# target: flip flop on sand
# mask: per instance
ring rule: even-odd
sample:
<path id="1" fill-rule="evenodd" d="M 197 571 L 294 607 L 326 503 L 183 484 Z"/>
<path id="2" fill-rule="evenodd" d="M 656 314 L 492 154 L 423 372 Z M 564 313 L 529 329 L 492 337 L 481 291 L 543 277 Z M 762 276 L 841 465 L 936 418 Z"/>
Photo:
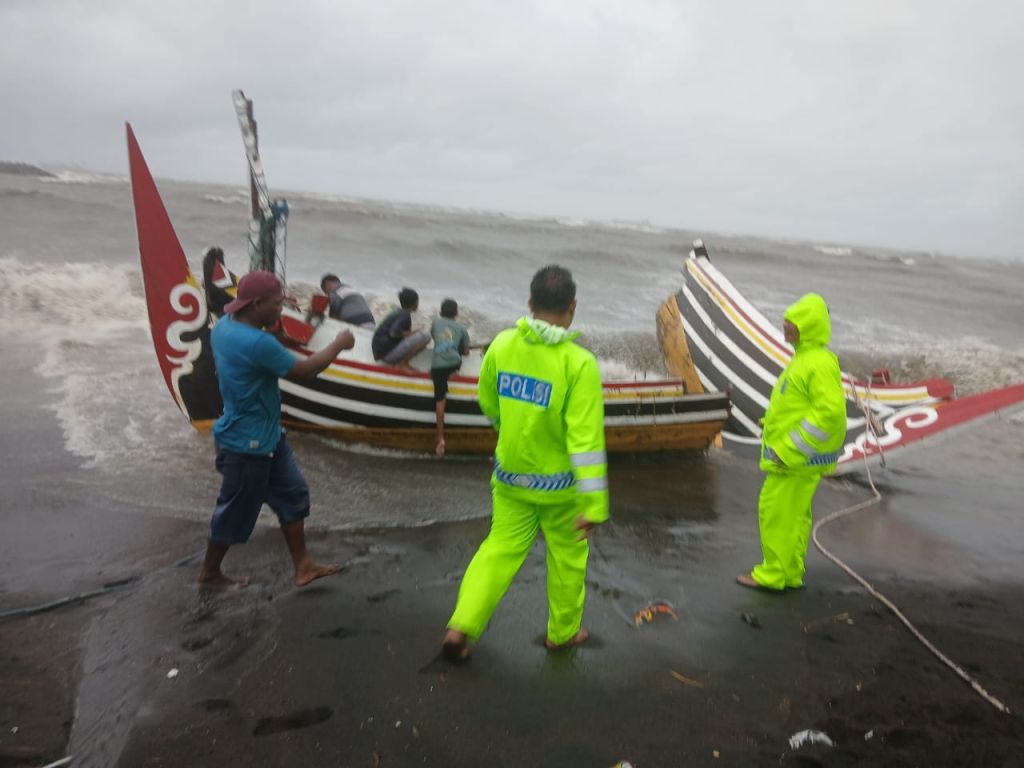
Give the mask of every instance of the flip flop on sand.
<path id="1" fill-rule="evenodd" d="M 545 643 L 546 648 L 550 651 L 559 651 L 581 646 L 589 637 L 589 631 L 582 627 L 570 640 L 560 644 L 555 644 L 546 638 Z"/>
<path id="2" fill-rule="evenodd" d="M 773 591 L 757 582 L 748 572 L 737 576 L 736 579 L 737 583 L 745 587 L 769 592 Z"/>
<path id="3" fill-rule="evenodd" d="M 457 663 L 465 662 L 469 659 L 471 651 L 469 644 L 468 637 L 465 633 L 452 629 L 448 629 L 443 640 L 441 655 L 447 661 Z"/>

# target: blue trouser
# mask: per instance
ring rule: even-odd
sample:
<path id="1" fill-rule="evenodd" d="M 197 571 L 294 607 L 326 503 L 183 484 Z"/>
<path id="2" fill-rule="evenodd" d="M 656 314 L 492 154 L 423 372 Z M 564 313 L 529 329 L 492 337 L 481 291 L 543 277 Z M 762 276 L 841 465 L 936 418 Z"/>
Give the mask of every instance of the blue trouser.
<path id="1" fill-rule="evenodd" d="M 493 508 L 491 530 L 468 566 L 460 588 L 456 608 L 447 626 L 465 633 L 474 641 L 482 634 L 493 613 L 528 554 L 538 531 L 543 531 L 547 551 L 548 639 L 554 644 L 562 644 L 573 638 L 580 630 L 585 597 L 585 578 L 589 547 L 587 540 L 580 541 L 575 525 L 579 511 L 577 503 L 542 505 L 520 501 L 512 494 L 495 489 L 492 494 Z"/>
<path id="2" fill-rule="evenodd" d="M 211 520 L 210 541 L 223 545 L 230 545 L 247 541 L 253 530 L 263 504 L 267 503 L 276 514 L 281 524 L 302 520 L 309 515 L 310 504 L 308 487 L 286 438 L 282 435 L 274 451 L 267 455 L 250 455 L 227 450 L 218 445 L 215 466 L 222 475 L 222 484 Z"/>

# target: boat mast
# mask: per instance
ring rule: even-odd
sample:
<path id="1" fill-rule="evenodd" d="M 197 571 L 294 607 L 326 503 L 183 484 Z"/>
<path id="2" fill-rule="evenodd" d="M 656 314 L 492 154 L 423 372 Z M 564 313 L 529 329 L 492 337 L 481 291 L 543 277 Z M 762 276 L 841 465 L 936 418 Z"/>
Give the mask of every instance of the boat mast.
<path id="1" fill-rule="evenodd" d="M 289 210 L 287 202 L 283 199 L 271 200 L 269 194 L 258 149 L 257 128 L 253 113 L 253 103 L 240 89 L 233 92 L 233 99 L 249 166 L 251 216 L 249 230 L 249 240 L 250 270 L 263 270 L 275 272 L 281 280 L 285 280 L 287 221 Z"/>
<path id="2" fill-rule="evenodd" d="M 250 192 L 250 207 L 252 219 L 258 220 L 260 215 L 259 202 L 256 179 L 251 166 L 249 168 Z M 247 118 L 252 132 L 254 153 L 257 158 L 259 156 L 258 139 L 258 125 L 254 118 L 253 111 L 253 101 L 243 96 L 246 110 Z"/>

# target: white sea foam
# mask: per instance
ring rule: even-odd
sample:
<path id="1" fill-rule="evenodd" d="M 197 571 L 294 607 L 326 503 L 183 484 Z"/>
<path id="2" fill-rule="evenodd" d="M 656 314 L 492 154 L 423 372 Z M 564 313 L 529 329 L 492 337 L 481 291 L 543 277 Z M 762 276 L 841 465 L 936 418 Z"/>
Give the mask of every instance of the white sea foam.
<path id="1" fill-rule="evenodd" d="M 27 264 L 14 257 L 2 257 L 0 261 L 0 281 L 6 287 L 0 294 L 0 313 L 21 323 L 29 322 L 35 328 L 41 326 L 49 330 L 62 330 L 68 334 L 93 336 L 113 330 L 147 327 L 147 315 L 139 268 L 125 264 L 71 263 L 48 265 L 35 263 Z"/>
<path id="2" fill-rule="evenodd" d="M 229 195 L 209 194 L 203 195 L 203 199 L 209 202 L 231 205 L 240 205 L 238 204 L 248 205 L 250 201 L 249 193 L 244 190 L 240 190 L 233 194 Z"/>
<path id="3" fill-rule="evenodd" d="M 53 177 L 40 177 L 41 181 L 47 183 L 72 184 L 96 184 L 119 183 L 128 183 L 129 177 L 125 175 L 107 174 L 79 171 L 65 170 L 56 172 Z"/>
<path id="4" fill-rule="evenodd" d="M 812 247 L 816 252 L 831 256 L 850 256 L 853 252 L 852 248 L 845 246 L 815 245 Z"/>
<path id="5" fill-rule="evenodd" d="M 58 399 L 53 407 L 63 431 L 67 448 L 93 465 L 117 468 L 124 462 L 137 464 L 149 457 L 155 461 L 169 441 L 188 439 L 191 429 L 178 410 L 172 406 L 154 358 L 138 267 L 123 264 L 76 263 L 55 265 L 27 264 L 10 257 L 0 259 L 0 279 L 7 289 L 0 293 L 0 315 L 18 320 L 42 352 L 37 372 L 47 380 Z"/>
<path id="6" fill-rule="evenodd" d="M 1008 350 L 974 336 L 942 339 L 904 330 L 897 339 L 868 341 L 851 350 L 843 351 L 842 360 L 844 369 L 860 376 L 868 375 L 873 368 L 888 368 L 894 382 L 931 378 L 946 378 L 953 382 L 958 396 L 965 396 L 1024 382 L 1024 349 Z"/>

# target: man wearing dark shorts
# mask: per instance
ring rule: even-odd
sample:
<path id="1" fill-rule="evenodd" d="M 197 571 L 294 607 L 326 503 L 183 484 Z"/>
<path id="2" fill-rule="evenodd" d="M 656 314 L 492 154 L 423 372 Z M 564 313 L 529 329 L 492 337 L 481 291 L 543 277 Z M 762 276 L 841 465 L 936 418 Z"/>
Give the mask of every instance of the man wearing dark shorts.
<path id="1" fill-rule="evenodd" d="M 224 478 L 212 517 L 206 555 L 198 580 L 203 585 L 230 586 L 239 584 L 221 573 L 221 563 L 231 545 L 248 541 L 264 502 L 276 513 L 294 564 L 294 585 L 303 586 L 314 580 L 338 572 L 338 565 L 319 565 L 307 555 L 303 520 L 310 514 L 309 489 L 280 426 L 280 377 L 299 379 L 312 377 L 329 366 L 342 350 L 351 348 L 355 341 L 350 331 L 342 331 L 327 347 L 301 360 L 284 348 L 276 338 L 262 329 L 273 325 L 281 316 L 284 297 L 283 286 L 273 273 L 258 270 L 244 276 L 238 285 L 237 298 L 225 307 L 226 316 L 217 322 L 210 335 L 224 410 L 213 429 L 217 452 L 215 466 Z"/>
<path id="2" fill-rule="evenodd" d="M 446 447 L 444 431 L 444 419 L 448 389 L 448 380 L 461 366 L 462 356 L 468 353 L 470 345 L 468 332 L 465 327 L 455 321 L 458 313 L 458 305 L 454 299 L 446 299 L 441 304 L 440 317 L 432 321 L 431 334 L 434 344 L 431 367 L 431 375 L 434 385 L 434 395 L 437 429 L 436 456 L 441 457 L 445 456 Z"/>

